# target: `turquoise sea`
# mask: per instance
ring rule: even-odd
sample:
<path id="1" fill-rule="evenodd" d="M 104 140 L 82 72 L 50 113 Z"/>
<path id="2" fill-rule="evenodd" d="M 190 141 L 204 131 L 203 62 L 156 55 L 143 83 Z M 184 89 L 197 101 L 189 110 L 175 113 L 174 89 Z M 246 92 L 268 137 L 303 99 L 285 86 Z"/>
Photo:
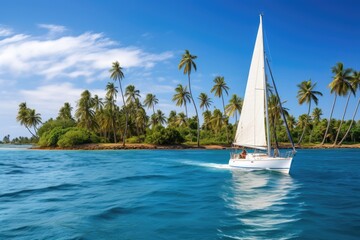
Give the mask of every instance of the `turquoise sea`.
<path id="1" fill-rule="evenodd" d="M 290 175 L 267 171 L 245 171 L 229 169 L 227 165 L 230 150 L 130 150 L 108 151 L 44 151 L 9 148 L 2 146 L 0 150 L 0 239 L 167 239 L 332 239 L 360 239 L 360 149 L 322 150 L 299 150 L 294 160 L 292 170 Z"/>

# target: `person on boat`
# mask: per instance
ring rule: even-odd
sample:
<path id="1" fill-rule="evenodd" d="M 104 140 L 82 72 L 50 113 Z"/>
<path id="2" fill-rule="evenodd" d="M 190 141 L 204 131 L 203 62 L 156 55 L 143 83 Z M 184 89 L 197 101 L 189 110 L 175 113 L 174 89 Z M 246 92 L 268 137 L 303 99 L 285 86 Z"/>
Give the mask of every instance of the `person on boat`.
<path id="1" fill-rule="evenodd" d="M 241 154 L 240 153 L 240 158 L 246 158 L 246 156 L 247 152 L 244 148 Z"/>

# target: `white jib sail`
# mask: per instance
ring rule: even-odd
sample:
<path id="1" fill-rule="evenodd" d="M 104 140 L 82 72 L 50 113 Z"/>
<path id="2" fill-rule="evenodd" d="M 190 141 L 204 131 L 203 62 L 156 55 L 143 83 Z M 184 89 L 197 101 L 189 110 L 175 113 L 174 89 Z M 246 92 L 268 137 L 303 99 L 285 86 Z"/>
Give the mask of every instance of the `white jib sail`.
<path id="1" fill-rule="evenodd" d="M 266 140 L 265 117 L 265 76 L 264 53 L 262 22 L 262 18 L 260 15 L 260 22 L 252 58 L 245 94 L 241 114 L 238 125 L 234 143 L 236 145 L 260 149 L 266 148 L 267 144 Z"/>

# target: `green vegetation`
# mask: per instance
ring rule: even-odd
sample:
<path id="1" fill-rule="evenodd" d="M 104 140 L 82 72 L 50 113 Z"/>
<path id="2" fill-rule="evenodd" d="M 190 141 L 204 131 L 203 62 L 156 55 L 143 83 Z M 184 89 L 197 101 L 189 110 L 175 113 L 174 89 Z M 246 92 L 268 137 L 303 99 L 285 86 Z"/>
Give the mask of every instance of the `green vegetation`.
<path id="1" fill-rule="evenodd" d="M 122 100 L 122 107 L 117 103 L 118 89 L 112 81 L 105 86 L 106 94 L 103 99 L 87 90 L 83 91 L 74 109 L 70 104 L 66 102 L 60 109 L 56 119 L 50 119 L 37 128 L 42 123 L 40 114 L 27 107 L 26 103 L 20 103 L 17 118 L 20 124 L 26 127 L 33 137 L 29 138 L 17 138 L 11 141 L 9 136 L 4 137 L 2 143 L 25 143 L 34 142 L 43 147 L 66 147 L 70 148 L 76 145 L 88 143 L 117 143 L 121 141 L 124 146 L 128 143 L 147 143 L 163 145 L 180 144 L 184 143 L 193 145 L 220 144 L 230 144 L 235 136 L 238 118 L 241 113 L 243 100 L 235 94 L 232 94 L 226 106 L 225 102 L 230 90 L 222 76 L 216 77 L 210 93 L 222 100 L 222 110 L 215 108 L 211 112 L 209 108 L 213 103 L 207 93 L 201 93 L 197 99 L 202 113 L 200 117 L 203 125 L 199 125 L 200 120 L 191 90 L 190 79 L 192 69 L 196 70 L 196 65 L 194 61 L 197 57 L 186 50 L 178 66 L 188 78 L 188 85 L 178 84 L 174 90 L 173 100 L 177 106 L 184 107 L 184 112 L 171 111 L 167 117 L 160 109 L 154 109 L 159 101 L 154 93 L 146 93 L 145 99 L 141 101 L 140 90 L 133 85 L 128 85 L 123 93 L 122 84 L 124 78 L 123 69 L 118 62 L 114 62 L 110 71 L 110 79 L 118 82 Z M 316 90 L 316 84 L 310 80 L 304 81 L 297 85 L 299 89 L 297 97 L 300 105 L 306 103 L 308 106 L 307 113 L 300 115 L 297 119 L 289 113 L 289 109 L 283 108 L 293 139 L 299 144 L 318 144 L 331 143 L 336 144 L 360 142 L 360 121 L 354 121 L 360 104 L 359 98 L 352 120 L 337 120 L 331 118 L 335 105 L 337 96 L 347 96 L 347 102 L 344 111 L 344 115 L 347 109 L 347 104 L 360 86 L 360 76 L 359 72 L 344 68 L 343 63 L 339 63 L 332 68 L 333 76 L 333 81 L 329 84 L 330 92 L 334 94 L 334 102 L 329 119 L 322 119 L 322 110 L 316 107 L 311 110 L 312 103 L 317 104 L 322 93 Z M 272 142 L 277 145 L 281 142 L 288 142 L 287 135 L 280 114 L 280 102 L 269 87 L 268 96 L 269 119 Z M 188 116 L 188 107 L 191 102 L 196 112 L 196 116 Z M 228 118 L 234 118 L 235 124 L 230 123 Z M 146 108 L 150 111 L 152 115 L 147 115 Z M 76 115 L 71 116 L 73 109 Z"/>

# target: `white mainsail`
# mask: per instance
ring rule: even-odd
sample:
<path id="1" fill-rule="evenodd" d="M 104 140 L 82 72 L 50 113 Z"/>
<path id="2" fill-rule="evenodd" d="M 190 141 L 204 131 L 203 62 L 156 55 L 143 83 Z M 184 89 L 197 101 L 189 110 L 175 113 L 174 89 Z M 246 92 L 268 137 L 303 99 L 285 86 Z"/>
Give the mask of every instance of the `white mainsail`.
<path id="1" fill-rule="evenodd" d="M 265 91 L 266 87 L 265 74 L 264 49 L 263 41 L 262 18 L 260 15 L 260 22 L 252 58 L 245 94 L 240 119 L 238 125 L 234 143 L 236 145 L 259 149 L 265 149 L 267 145 L 265 123 Z"/>

